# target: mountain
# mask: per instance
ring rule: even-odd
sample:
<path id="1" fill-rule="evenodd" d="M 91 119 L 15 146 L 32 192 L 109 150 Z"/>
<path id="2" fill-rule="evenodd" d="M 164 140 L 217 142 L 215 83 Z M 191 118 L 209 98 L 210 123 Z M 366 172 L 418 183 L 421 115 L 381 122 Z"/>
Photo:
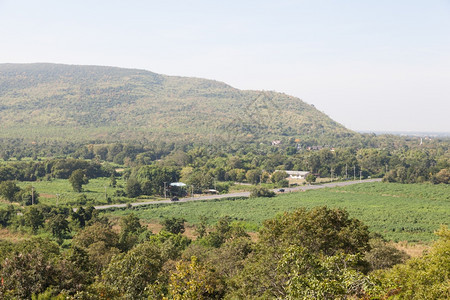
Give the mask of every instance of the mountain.
<path id="1" fill-rule="evenodd" d="M 143 70 L 96 66 L 84 66 L 38 63 L 40 64 L 0 64 L 0 119 L 1 125 L 0 138 L 15 138 L 19 137 L 32 140 L 70 140 L 79 141 L 98 140 L 111 141 L 156 140 L 193 142 L 200 141 L 226 142 L 230 140 L 255 141 L 270 141 L 274 139 L 292 138 L 307 139 L 315 138 L 336 139 L 353 136 L 355 133 L 347 129 L 310 105 L 295 97 L 270 91 L 256 91 L 238 90 L 224 83 L 204 79 L 161 75 Z"/>

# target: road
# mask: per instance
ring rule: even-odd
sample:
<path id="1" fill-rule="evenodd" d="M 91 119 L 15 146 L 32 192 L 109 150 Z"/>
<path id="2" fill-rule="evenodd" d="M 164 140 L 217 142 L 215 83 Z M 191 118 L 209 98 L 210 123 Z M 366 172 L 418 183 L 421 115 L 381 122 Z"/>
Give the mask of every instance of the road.
<path id="1" fill-rule="evenodd" d="M 137 206 L 158 204 L 167 203 L 174 203 L 194 201 L 205 200 L 221 199 L 225 198 L 242 197 L 249 197 L 251 192 L 237 192 L 233 193 L 218 195 L 208 195 L 193 197 L 182 198 L 178 201 L 174 202 L 169 199 L 165 200 L 152 201 L 131 203 L 131 206 Z M 361 180 L 350 181 L 331 183 L 312 185 L 299 186 L 291 188 L 284 188 L 285 192 L 283 193 L 296 192 L 317 189 L 331 187 L 345 186 L 354 184 L 372 182 L 379 182 L 383 179 L 368 179 L 360 181 Z M 107 205 L 93 206 L 98 210 L 105 209 L 116 207 L 120 208 L 125 207 L 129 204 L 110 204 L 112 205 Z M 271 190 L 277 192 L 279 188 Z"/>

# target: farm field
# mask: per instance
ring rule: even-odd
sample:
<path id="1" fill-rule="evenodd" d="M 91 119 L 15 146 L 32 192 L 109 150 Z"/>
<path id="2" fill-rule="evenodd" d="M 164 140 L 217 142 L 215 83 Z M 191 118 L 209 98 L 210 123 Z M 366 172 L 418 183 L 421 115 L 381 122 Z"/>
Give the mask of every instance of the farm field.
<path id="1" fill-rule="evenodd" d="M 90 179 L 88 184 L 83 185 L 83 192 L 80 193 L 74 192 L 70 182 L 66 179 L 53 179 L 49 181 L 21 182 L 17 182 L 19 187 L 24 188 L 32 184 L 33 186 L 40 195 L 39 202 L 43 204 L 54 205 L 58 204 L 62 205 L 66 204 L 75 205 L 83 195 L 92 200 L 97 204 L 106 204 L 107 202 L 106 197 L 110 197 L 112 197 L 116 190 L 121 189 L 125 186 L 125 182 L 121 178 L 117 178 L 117 188 L 110 187 L 110 178 L 97 178 L 95 179 Z M 135 201 L 137 199 L 120 198 L 125 202 Z M 114 196 L 116 202 L 118 198 Z M 106 196 L 105 195 L 105 186 L 106 188 Z M 57 194 L 59 194 L 59 198 L 58 200 Z"/>
<path id="2" fill-rule="evenodd" d="M 206 216 L 210 224 L 215 223 L 220 217 L 229 216 L 234 220 L 242 222 L 247 230 L 256 232 L 264 220 L 272 218 L 278 214 L 287 211 L 292 211 L 301 207 L 311 208 L 317 206 L 327 206 L 333 208 L 345 208 L 351 216 L 359 219 L 369 226 L 371 231 L 380 233 L 387 239 L 393 241 L 428 242 L 436 238 L 433 233 L 441 224 L 450 225 L 450 188 L 446 185 L 379 183 L 363 183 L 345 187 L 320 189 L 302 192 L 282 194 L 272 198 L 235 199 L 199 201 L 185 203 L 161 204 L 135 208 L 134 212 L 140 218 L 148 222 L 159 222 L 162 218 L 175 217 L 183 217 L 191 224 L 199 223 L 201 216 Z M 130 214 L 130 210 L 117 210 L 106 213 L 115 216 Z"/>

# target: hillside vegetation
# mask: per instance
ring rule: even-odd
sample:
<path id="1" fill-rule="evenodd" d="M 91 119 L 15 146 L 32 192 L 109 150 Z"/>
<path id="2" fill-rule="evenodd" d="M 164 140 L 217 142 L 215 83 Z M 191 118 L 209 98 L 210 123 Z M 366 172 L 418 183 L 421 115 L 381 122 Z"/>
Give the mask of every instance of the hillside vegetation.
<path id="1" fill-rule="evenodd" d="M 21 137 L 31 140 L 67 140 L 68 135 L 73 140 L 81 141 L 102 140 L 108 141 L 127 140 L 156 140 L 192 142 L 205 141 L 212 143 L 220 143 L 230 141 L 246 141 L 279 139 L 284 137 L 307 138 L 321 138 L 328 141 L 351 136 L 355 134 L 334 121 L 310 105 L 297 98 L 280 93 L 265 91 L 242 91 L 216 81 L 194 78 L 166 76 L 142 70 L 95 66 L 83 66 L 48 64 L 0 64 L 0 118 L 2 125 L 1 138 L 12 138 Z"/>

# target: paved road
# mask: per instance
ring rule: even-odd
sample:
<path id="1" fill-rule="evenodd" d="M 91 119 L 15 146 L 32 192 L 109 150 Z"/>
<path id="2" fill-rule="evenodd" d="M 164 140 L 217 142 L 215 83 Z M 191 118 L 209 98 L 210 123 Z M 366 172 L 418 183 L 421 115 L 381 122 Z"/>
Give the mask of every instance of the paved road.
<path id="1" fill-rule="evenodd" d="M 173 203 L 193 201 L 219 199 L 237 197 L 249 197 L 251 192 L 238 192 L 236 193 L 232 193 L 220 195 L 207 195 L 194 197 L 182 198 L 176 202 L 171 201 L 170 199 L 166 200 L 139 202 L 131 203 L 131 206 L 137 206 L 158 204 L 165 203 Z M 294 192 L 331 187 L 345 186 L 355 184 L 369 182 L 378 182 L 383 179 L 368 179 L 366 180 L 361 180 L 340 182 L 301 186 L 290 188 L 284 188 L 285 192 L 284 193 Z M 110 205 L 93 206 L 97 209 L 104 209 L 116 207 L 125 207 L 129 204 L 112 204 Z M 276 192 L 280 189 L 274 189 L 272 191 Z"/>

